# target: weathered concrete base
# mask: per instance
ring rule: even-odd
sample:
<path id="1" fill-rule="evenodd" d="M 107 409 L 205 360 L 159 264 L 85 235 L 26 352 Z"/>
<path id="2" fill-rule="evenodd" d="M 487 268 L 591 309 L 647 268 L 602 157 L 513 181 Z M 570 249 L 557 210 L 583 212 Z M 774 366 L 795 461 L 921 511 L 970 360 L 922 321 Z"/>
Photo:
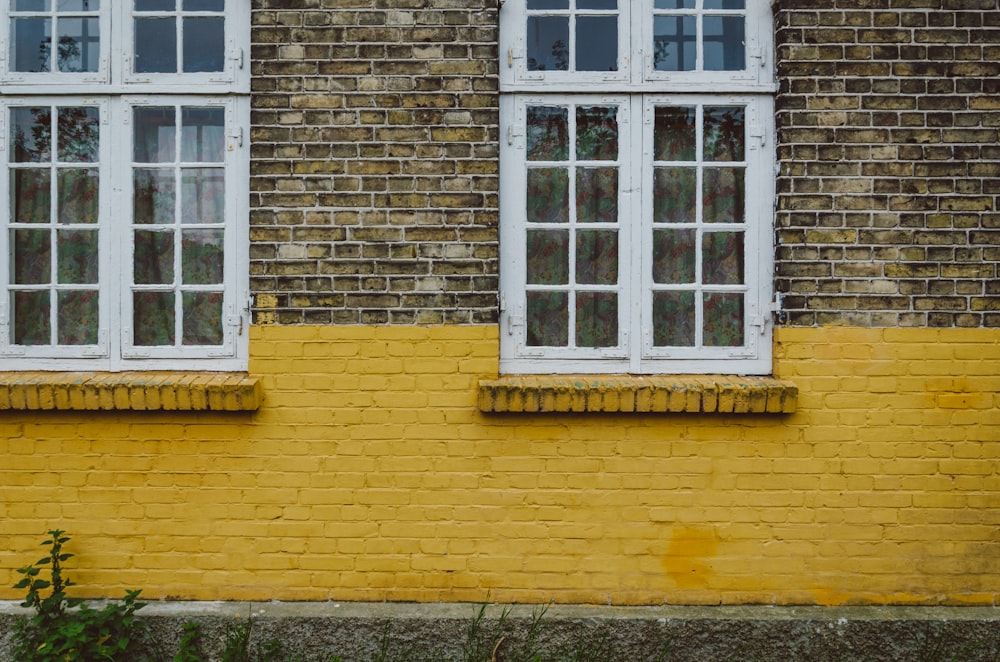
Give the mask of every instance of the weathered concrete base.
<path id="1" fill-rule="evenodd" d="M 1000 609 L 979 607 L 682 607 L 612 607 L 551 605 L 541 618 L 543 659 L 639 662 L 643 660 L 696 661 L 866 661 L 997 660 L 1000 655 Z M 488 606 L 478 640 L 469 636 L 480 604 L 155 602 L 140 610 L 161 659 L 171 659 L 177 650 L 184 624 L 196 620 L 201 626 L 204 659 L 218 660 L 228 634 L 251 620 L 253 644 L 261 648 L 269 641 L 279 641 L 286 655 L 308 660 L 460 660 L 469 642 L 478 641 L 487 662 L 497 644 L 496 661 L 522 659 L 533 613 L 539 614 L 541 607 L 515 606 L 502 621 L 503 606 Z M 10 631 L 15 620 L 29 613 L 12 602 L 0 602 L 0 662 L 16 662 L 11 654 Z"/>

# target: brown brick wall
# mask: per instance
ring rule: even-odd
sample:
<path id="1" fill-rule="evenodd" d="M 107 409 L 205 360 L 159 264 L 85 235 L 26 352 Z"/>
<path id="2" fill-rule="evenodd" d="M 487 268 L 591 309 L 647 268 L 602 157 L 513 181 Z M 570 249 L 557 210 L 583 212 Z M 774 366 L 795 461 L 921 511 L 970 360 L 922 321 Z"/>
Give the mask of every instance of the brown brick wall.
<path id="1" fill-rule="evenodd" d="M 494 0 L 253 0 L 252 49 L 251 275 L 253 292 L 277 296 L 258 297 L 258 311 L 282 324 L 311 323 L 480 323 L 496 321 L 497 261 L 497 19 Z"/>
<path id="2" fill-rule="evenodd" d="M 776 3 L 776 43 L 780 92 L 777 99 L 779 155 L 777 257 L 778 289 L 786 294 L 784 305 L 790 325 L 849 324 L 867 326 L 1000 327 L 1000 210 L 1000 7 L 997 0 L 781 0 Z"/>

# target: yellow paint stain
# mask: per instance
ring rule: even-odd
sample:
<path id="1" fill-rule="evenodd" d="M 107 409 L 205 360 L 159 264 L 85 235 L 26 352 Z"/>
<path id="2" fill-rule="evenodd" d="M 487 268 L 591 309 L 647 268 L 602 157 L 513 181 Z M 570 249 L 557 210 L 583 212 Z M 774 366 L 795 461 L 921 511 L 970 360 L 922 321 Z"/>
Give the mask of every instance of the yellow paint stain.
<path id="1" fill-rule="evenodd" d="M 716 555 L 719 544 L 718 537 L 713 527 L 693 527 L 678 527 L 673 530 L 666 553 L 661 559 L 661 564 L 670 579 L 680 588 L 703 588 L 708 586 L 712 571 L 708 560 Z"/>

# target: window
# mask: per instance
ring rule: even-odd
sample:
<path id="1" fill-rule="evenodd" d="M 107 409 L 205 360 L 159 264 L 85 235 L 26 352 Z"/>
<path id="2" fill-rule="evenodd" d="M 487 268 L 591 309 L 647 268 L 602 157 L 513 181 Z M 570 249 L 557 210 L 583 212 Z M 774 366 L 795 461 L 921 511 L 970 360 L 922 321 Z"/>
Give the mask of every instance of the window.
<path id="1" fill-rule="evenodd" d="M 0 71 L 4 86 L 0 104 L 0 127 L 7 149 L 0 148 L 0 197 L 6 211 L 0 249 L 8 264 L 0 273 L 0 366 L 9 369 L 121 370 L 126 369 L 245 369 L 246 356 L 246 222 L 248 198 L 248 157 L 242 129 L 248 122 L 247 77 L 242 61 L 249 20 L 234 0 L 12 0 L 3 11 L 0 42 L 7 44 Z"/>
<path id="2" fill-rule="evenodd" d="M 508 0 L 502 12 L 501 138 L 501 373 L 724 373 L 761 374 L 770 372 L 770 324 L 774 145 L 768 4 L 760 0 Z"/>

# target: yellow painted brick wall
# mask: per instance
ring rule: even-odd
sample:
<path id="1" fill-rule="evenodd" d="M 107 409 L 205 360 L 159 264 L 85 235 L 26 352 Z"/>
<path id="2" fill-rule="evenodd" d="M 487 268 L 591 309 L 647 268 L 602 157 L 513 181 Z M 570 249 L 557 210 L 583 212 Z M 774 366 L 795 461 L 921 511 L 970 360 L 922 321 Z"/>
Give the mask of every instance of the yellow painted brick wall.
<path id="1" fill-rule="evenodd" d="M 263 380 L 264 404 L 256 413 L 76 412 L 4 412 L 0 421 L 0 598 L 17 598 L 15 569 L 40 556 L 38 544 L 47 528 L 62 527 L 72 534 L 70 573 L 87 595 L 119 595 L 124 587 L 141 587 L 148 598 L 287 600 L 471 600 L 645 603 L 993 603 L 1000 592 L 1000 332 L 987 330 L 782 329 L 777 332 L 776 373 L 800 388 L 798 411 L 790 416 L 547 414 L 484 415 L 476 409 L 478 379 L 496 376 L 497 342 L 495 327 L 264 327 L 252 328 L 251 371 Z"/>

